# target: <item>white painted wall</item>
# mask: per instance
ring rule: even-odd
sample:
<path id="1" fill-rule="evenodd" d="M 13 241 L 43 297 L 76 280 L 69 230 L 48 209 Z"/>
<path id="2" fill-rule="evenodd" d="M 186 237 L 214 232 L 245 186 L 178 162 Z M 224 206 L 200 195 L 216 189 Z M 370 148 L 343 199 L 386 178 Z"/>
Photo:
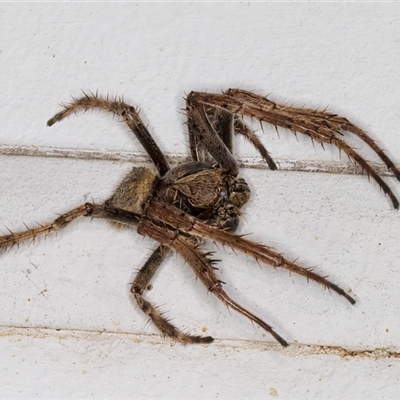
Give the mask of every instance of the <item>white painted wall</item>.
<path id="1" fill-rule="evenodd" d="M 353 293 L 358 303 L 353 308 L 341 298 L 284 271 L 276 271 L 220 247 L 217 258 L 223 258 L 219 272 L 232 296 L 270 323 L 293 344 L 284 351 L 257 327 L 225 308 L 196 281 L 190 269 L 176 256 L 170 258 L 153 282 L 154 289 L 147 295 L 178 325 L 197 335 L 204 329 L 217 340 L 210 346 L 183 346 L 164 340 L 130 300 L 129 284 L 156 244 L 129 231 L 117 232 L 104 221 L 79 220 L 57 235 L 15 248 L 1 256 L 0 325 L 0 397 L 82 397 L 309 398 L 395 398 L 399 392 L 400 363 L 399 294 L 400 269 L 399 246 L 400 216 L 373 182 L 356 175 L 279 171 L 246 168 L 242 171 L 254 191 L 240 232 L 252 232 L 251 238 L 273 246 L 307 266 L 312 266 Z M 400 37 L 399 6 L 394 3 L 198 3 L 62 3 L 4 3 L 0 5 L 0 225 L 15 231 L 48 220 L 86 201 L 102 201 L 108 197 L 133 163 L 106 160 L 110 154 L 116 159 L 126 152 L 144 152 L 125 126 L 108 115 L 87 113 L 47 129 L 46 120 L 59 110 L 58 104 L 83 90 L 99 90 L 101 94 L 123 95 L 126 101 L 137 106 L 161 148 L 168 154 L 188 154 L 182 96 L 192 90 L 220 91 L 229 87 L 240 87 L 268 95 L 277 101 L 329 108 L 348 117 L 373 135 L 396 163 L 400 165 L 399 104 Z M 262 139 L 278 161 L 303 160 L 303 165 L 340 160 L 337 151 L 328 147 L 324 151 L 304 137 L 297 140 L 282 130 L 280 138 L 267 126 Z M 16 156 L 27 151 L 47 154 L 68 149 L 97 151 L 105 160 Z M 256 157 L 255 151 L 240 141 L 237 157 Z M 387 180 L 400 196 L 399 183 L 389 176 Z"/>

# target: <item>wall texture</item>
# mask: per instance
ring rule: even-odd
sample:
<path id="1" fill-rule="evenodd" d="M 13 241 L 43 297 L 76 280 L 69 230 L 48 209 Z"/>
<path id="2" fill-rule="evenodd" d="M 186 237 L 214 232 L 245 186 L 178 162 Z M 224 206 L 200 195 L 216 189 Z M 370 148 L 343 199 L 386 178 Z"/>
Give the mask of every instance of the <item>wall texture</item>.
<path id="1" fill-rule="evenodd" d="M 252 187 L 253 197 L 245 212 L 240 231 L 329 277 L 354 295 L 356 306 L 303 279 L 258 263 L 219 245 L 216 257 L 223 260 L 218 271 L 230 295 L 274 326 L 291 344 L 286 350 L 279 347 L 269 336 L 208 294 L 181 259 L 172 255 L 156 277 L 148 297 L 177 324 L 193 334 L 211 334 L 217 340 L 210 346 L 182 346 L 162 338 L 132 302 L 129 289 L 136 272 L 155 248 L 155 243 L 128 230 L 117 232 L 104 221 L 77 220 L 62 232 L 13 249 L 1 256 L 0 325 L 0 392 L 3 397 L 306 398 L 396 398 L 399 391 L 400 362 L 399 293 L 400 216 L 374 182 L 364 176 L 349 174 L 351 162 L 332 147 L 312 146 L 311 140 L 266 126 L 257 132 L 282 168 L 274 173 L 262 167 L 254 149 L 238 139 L 236 154 L 246 165 L 242 174 Z M 46 120 L 59 110 L 58 104 L 81 94 L 81 90 L 124 96 L 125 101 L 141 108 L 141 115 L 163 150 L 178 159 L 188 155 L 183 96 L 192 90 L 218 91 L 234 86 L 270 95 L 276 101 L 332 110 L 351 119 L 371 134 L 400 166 L 399 104 L 400 32 L 398 3 L 186 3 L 0 4 L 0 226 L 15 231 L 48 221 L 86 201 L 104 201 L 131 167 L 145 162 L 143 149 L 121 122 L 107 115 L 87 112 L 47 129 Z M 385 178 L 399 197 L 400 184 L 390 175 Z M 365 157 L 377 163 L 375 156 L 365 150 Z M 362 151 L 365 146 L 355 141 L 354 146 Z"/>

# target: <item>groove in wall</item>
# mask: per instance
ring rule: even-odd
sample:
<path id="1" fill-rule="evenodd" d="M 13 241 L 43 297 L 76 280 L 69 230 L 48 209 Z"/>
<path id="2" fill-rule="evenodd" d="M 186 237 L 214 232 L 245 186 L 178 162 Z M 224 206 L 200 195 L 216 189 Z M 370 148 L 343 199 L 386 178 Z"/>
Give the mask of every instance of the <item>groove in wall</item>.
<path id="1" fill-rule="evenodd" d="M 334 346 L 313 344 L 291 343 L 286 349 L 274 342 L 264 342 L 240 340 L 220 339 L 216 339 L 212 346 L 223 348 L 242 349 L 253 349 L 259 351 L 272 351 L 281 353 L 290 356 L 313 356 L 317 355 L 330 356 L 338 356 L 344 358 L 382 359 L 400 359 L 400 353 L 396 348 L 347 348 L 340 346 Z M 168 346 L 181 345 L 164 339 L 159 335 L 149 334 L 139 334 L 127 332 L 98 331 L 94 330 L 72 329 L 55 329 L 43 327 L 27 327 L 2 325 L 0 328 L 0 337 L 29 337 L 36 338 L 57 337 L 58 339 L 79 338 L 89 339 L 101 336 L 105 339 L 115 337 L 131 339 L 137 342 L 145 342 L 157 345 L 167 344 Z"/>
<path id="2" fill-rule="evenodd" d="M 62 158 L 94 160 L 130 162 L 137 164 L 144 164 L 152 162 L 146 153 L 140 152 L 109 151 L 105 150 L 100 151 L 85 149 L 76 149 L 29 146 L 14 146 L 0 145 L 0 155 L 17 156 L 45 157 Z M 319 172 L 337 174 L 362 174 L 363 172 L 359 166 L 349 161 L 303 160 L 293 160 L 279 159 L 275 161 L 280 171 L 286 171 Z M 237 160 L 240 167 L 245 168 L 269 169 L 264 160 L 259 157 L 242 157 Z M 166 154 L 166 158 L 170 164 L 176 164 L 189 161 L 191 157 L 180 154 Z M 380 176 L 393 176 L 393 173 L 389 171 L 383 163 L 368 162 Z M 396 167 L 400 168 L 400 164 Z"/>

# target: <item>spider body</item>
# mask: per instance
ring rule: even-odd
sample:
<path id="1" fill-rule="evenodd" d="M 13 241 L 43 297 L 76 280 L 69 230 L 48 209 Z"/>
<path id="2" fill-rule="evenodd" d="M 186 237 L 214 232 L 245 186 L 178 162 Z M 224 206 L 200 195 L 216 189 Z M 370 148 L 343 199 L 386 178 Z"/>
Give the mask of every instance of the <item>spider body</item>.
<path id="1" fill-rule="evenodd" d="M 139 233 L 155 240 L 159 245 L 139 271 L 131 287 L 131 291 L 140 308 L 163 334 L 184 343 L 210 343 L 213 338 L 187 334 L 178 329 L 153 306 L 143 295 L 152 278 L 170 251 L 174 251 L 184 259 L 207 289 L 229 307 L 237 311 L 258 325 L 270 334 L 283 346 L 289 345 L 271 326 L 231 299 L 224 289 L 216 273 L 215 260 L 201 248 L 203 241 L 208 239 L 244 253 L 262 263 L 283 268 L 317 283 L 335 292 L 354 305 L 355 300 L 344 290 L 326 278 L 285 258 L 278 252 L 262 244 L 250 241 L 234 233 L 238 226 L 242 207 L 250 199 L 250 190 L 246 182 L 239 176 L 239 168 L 232 154 L 233 135 L 242 135 L 256 148 L 271 169 L 277 169 L 276 164 L 256 135 L 250 130 L 241 117 L 246 116 L 309 136 L 314 141 L 333 144 L 369 174 L 390 198 L 395 208 L 399 208 L 399 201 L 390 188 L 367 161 L 345 141 L 344 132 L 356 135 L 374 151 L 400 181 L 400 171 L 382 150 L 364 131 L 344 118 L 328 112 L 280 105 L 253 93 L 237 89 L 231 89 L 221 94 L 191 92 L 187 98 L 187 112 L 190 146 L 192 161 L 171 168 L 134 108 L 119 99 L 112 100 L 92 94 L 75 99 L 47 122 L 49 126 L 75 112 L 98 109 L 119 115 L 136 136 L 152 160 L 155 168 L 133 168 L 108 200 L 102 204 L 86 203 L 63 214 L 54 221 L 34 228 L 0 237 L 0 249 L 6 249 L 18 243 L 60 230 L 76 218 L 83 216 L 102 218 L 137 229 Z"/>
<path id="2" fill-rule="evenodd" d="M 220 167 L 200 162 L 187 162 L 170 169 L 161 179 L 152 169 L 134 167 L 121 183 L 110 199 L 105 202 L 106 206 L 123 209 L 142 215 L 153 198 L 163 200 L 185 212 L 220 228 L 235 232 L 239 224 L 240 208 L 250 199 L 250 190 L 244 179 L 233 176 Z"/>

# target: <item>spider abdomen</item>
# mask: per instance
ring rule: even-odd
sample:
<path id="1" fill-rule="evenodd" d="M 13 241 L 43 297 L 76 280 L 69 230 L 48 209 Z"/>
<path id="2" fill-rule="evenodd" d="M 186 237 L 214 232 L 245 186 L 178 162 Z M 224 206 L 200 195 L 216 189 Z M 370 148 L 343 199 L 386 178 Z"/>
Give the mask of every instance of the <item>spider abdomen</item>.
<path id="1" fill-rule="evenodd" d="M 133 212 L 142 215 L 145 204 L 154 196 L 159 178 L 156 172 L 148 168 L 139 167 L 134 167 L 123 180 L 114 193 L 111 198 L 106 201 L 104 205 Z"/>

